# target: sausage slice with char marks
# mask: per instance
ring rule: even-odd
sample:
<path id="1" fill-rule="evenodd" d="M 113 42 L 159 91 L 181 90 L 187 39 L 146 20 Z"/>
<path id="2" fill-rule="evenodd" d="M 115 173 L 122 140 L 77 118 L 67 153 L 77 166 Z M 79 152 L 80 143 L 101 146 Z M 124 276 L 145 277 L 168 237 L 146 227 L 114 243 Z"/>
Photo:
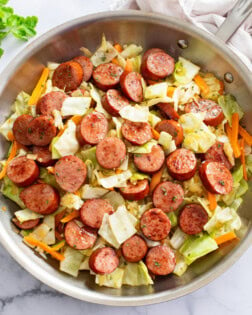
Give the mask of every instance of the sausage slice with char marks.
<path id="1" fill-rule="evenodd" d="M 172 137 L 175 142 L 176 146 L 178 146 L 182 143 L 183 139 L 183 129 L 179 123 L 177 121 L 173 120 L 161 120 L 155 127 L 155 128 L 159 133 L 162 131 L 169 133 Z"/>
<path id="2" fill-rule="evenodd" d="M 102 98 L 102 105 L 105 110 L 110 114 L 113 116 L 119 116 L 119 111 L 124 107 L 130 105 L 130 104 L 127 98 L 122 95 L 119 90 L 113 89 L 109 89 L 106 93 Z"/>
<path id="3" fill-rule="evenodd" d="M 123 72 L 123 69 L 119 66 L 115 64 L 111 63 L 105 63 L 107 64 L 102 64 L 97 67 L 93 72 L 93 78 L 97 87 L 104 91 L 111 89 L 118 85 L 120 81 L 120 77 Z"/>
<path id="4" fill-rule="evenodd" d="M 83 80 L 87 82 L 88 81 L 89 81 L 92 75 L 93 69 L 93 65 L 90 59 L 91 58 L 89 58 L 85 56 L 78 56 L 74 58 L 73 57 L 73 61 L 78 63 L 82 66 L 83 72 Z"/>
<path id="5" fill-rule="evenodd" d="M 169 119 L 171 119 L 177 121 L 179 119 L 179 115 L 176 110 L 175 110 L 173 105 L 169 103 L 161 103 L 157 104 L 157 106 L 163 115 L 167 117 Z"/>
<path id="6" fill-rule="evenodd" d="M 167 275 L 173 272 L 174 269 L 176 264 L 176 260 L 175 255 L 171 248 L 161 245 L 160 246 L 156 246 L 150 249 L 147 254 L 146 259 L 146 263 L 147 267 L 151 273 L 152 272 L 155 275 Z"/>
<path id="7" fill-rule="evenodd" d="M 42 166 L 50 166 L 54 164 L 55 162 L 56 161 L 52 159 L 52 153 L 50 152 L 48 147 L 33 146 L 32 153 L 33 151 L 33 154 L 37 155 L 36 161 Z"/>
<path id="8" fill-rule="evenodd" d="M 126 200 L 141 200 L 145 198 L 149 193 L 149 183 L 147 179 L 143 179 L 136 182 L 136 184 L 131 184 L 133 183 L 128 182 L 126 187 L 119 188 L 120 192 L 122 195 Z"/>
<path id="9" fill-rule="evenodd" d="M 142 77 L 139 73 L 135 72 L 125 72 L 121 75 L 120 80 L 120 84 L 123 92 L 128 98 L 134 102 L 138 103 L 143 101 L 143 93 L 142 80 L 141 82 Z"/>
<path id="10" fill-rule="evenodd" d="M 207 152 L 203 155 L 203 159 L 207 161 L 211 161 L 220 162 L 224 164 L 229 170 L 230 168 L 231 170 L 232 166 L 225 154 L 224 149 L 224 145 L 222 142 L 218 142 L 218 141 L 213 145 L 211 146 Z"/>
<path id="11" fill-rule="evenodd" d="M 48 116 L 52 115 L 53 110 L 57 110 L 60 111 L 62 107 L 62 105 L 64 101 L 68 96 L 64 93 L 60 91 L 53 91 L 46 94 L 42 97 L 39 100 L 36 106 L 36 110 L 37 114 L 47 115 Z"/>
<path id="12" fill-rule="evenodd" d="M 39 224 L 40 220 L 39 218 L 25 221 L 21 223 L 15 216 L 12 220 L 12 221 L 19 229 L 26 230 L 32 229 L 34 228 Z"/>
<path id="13" fill-rule="evenodd" d="M 134 235 L 128 239 L 123 243 L 122 248 L 122 253 L 126 261 L 131 262 L 133 263 L 138 262 L 144 258 L 147 252 L 148 248 L 146 242 L 143 238 L 138 235 Z"/>
<path id="14" fill-rule="evenodd" d="M 142 154 L 135 154 L 134 157 L 134 163 L 139 170 L 143 172 L 149 173 L 153 173 L 157 171 L 161 168 L 163 164 L 165 159 L 165 155 L 163 150 L 162 149 L 159 145 L 154 145 L 150 153 Z"/>
<path id="15" fill-rule="evenodd" d="M 27 135 L 29 122 L 30 123 L 33 119 L 34 118 L 30 115 L 22 114 L 24 115 L 20 115 L 14 122 L 13 127 L 13 133 L 15 140 L 22 144 L 23 145 L 28 145 L 26 146 L 32 145 L 32 144 Z"/>
<path id="16" fill-rule="evenodd" d="M 153 136 L 150 124 L 146 122 L 137 122 L 125 121 L 122 126 L 122 129 L 121 127 L 123 137 L 130 142 L 137 145 L 142 145 L 151 140 Z"/>
<path id="17" fill-rule="evenodd" d="M 114 249 L 113 249 L 109 247 L 104 247 L 98 249 L 93 252 L 89 259 L 89 266 L 91 270 L 97 274 L 101 274 L 101 275 L 105 274 L 109 274 L 111 273 L 118 267 L 119 263 L 119 259 Z"/>

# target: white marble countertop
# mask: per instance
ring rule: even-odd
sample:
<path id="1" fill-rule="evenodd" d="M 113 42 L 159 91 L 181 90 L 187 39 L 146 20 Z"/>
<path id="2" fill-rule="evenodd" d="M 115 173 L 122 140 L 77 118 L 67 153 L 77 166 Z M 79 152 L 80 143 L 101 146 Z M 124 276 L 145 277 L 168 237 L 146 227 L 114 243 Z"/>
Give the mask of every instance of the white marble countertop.
<path id="1" fill-rule="evenodd" d="M 251 296 L 252 288 L 252 247 L 247 251 L 239 261 L 223 275 L 213 282 L 196 292 L 176 300 L 151 306 L 122 308 L 97 305 L 79 301 L 61 294 L 41 283 L 20 267 L 0 245 L 0 315 L 17 315 L 21 314 L 30 315 L 40 315 L 48 314 L 52 315 L 87 314 L 105 315 L 144 314 L 157 314 L 161 315 L 165 314 L 180 315 L 229 315 L 233 314 L 246 315 L 252 315 L 252 300 Z M 68 20 L 87 14 L 110 9 L 112 0 L 72 0 L 65 4 L 68 1 L 57 0 L 10 0 L 10 5 L 15 8 L 16 13 L 27 15 L 37 15 L 39 18 L 39 23 L 37 29 L 39 35 L 53 27 Z M 17 43 L 16 40 L 8 39 L 2 44 L 5 49 L 5 54 L 0 60 L 0 72 L 10 60 L 16 56 L 20 50 L 24 48 L 25 43 Z"/>

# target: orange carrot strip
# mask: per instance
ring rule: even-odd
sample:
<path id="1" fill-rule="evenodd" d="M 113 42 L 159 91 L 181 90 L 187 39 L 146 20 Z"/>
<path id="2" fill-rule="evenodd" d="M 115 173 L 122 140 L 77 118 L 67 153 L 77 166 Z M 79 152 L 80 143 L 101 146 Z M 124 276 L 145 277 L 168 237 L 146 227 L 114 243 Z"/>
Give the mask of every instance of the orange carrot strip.
<path id="1" fill-rule="evenodd" d="M 117 57 L 113 58 L 111 62 L 115 64 L 120 66 L 118 59 L 116 58 Z"/>
<path id="2" fill-rule="evenodd" d="M 122 52 L 123 50 L 122 46 L 119 44 L 117 42 L 114 46 L 114 47 L 118 52 Z"/>
<path id="3" fill-rule="evenodd" d="M 81 193 L 80 190 L 78 190 L 74 192 L 75 195 L 81 197 Z"/>
<path id="4" fill-rule="evenodd" d="M 115 173 L 118 174 L 120 174 L 124 171 L 120 169 L 116 169 Z"/>
<path id="5" fill-rule="evenodd" d="M 209 93 L 209 87 L 205 81 L 200 75 L 196 75 L 194 78 L 195 83 L 199 86 L 200 90 L 206 94 Z"/>
<path id="6" fill-rule="evenodd" d="M 39 247 L 40 248 L 49 254 L 54 258 L 60 261 L 64 260 L 65 258 L 65 257 L 54 250 L 49 246 L 43 242 L 39 241 L 32 237 L 28 235 L 29 236 L 25 236 L 24 239 L 26 242 L 33 246 Z"/>
<path id="7" fill-rule="evenodd" d="M 233 113 L 232 118 L 231 138 L 232 139 L 231 146 L 232 146 L 235 158 L 238 158 L 240 155 L 241 154 L 238 141 L 238 137 L 239 121 L 239 117 L 238 113 Z"/>
<path id="8" fill-rule="evenodd" d="M 154 128 L 150 128 L 152 129 L 152 134 L 154 139 L 157 140 L 159 139 L 160 135 L 158 131 L 157 132 Z"/>
<path id="9" fill-rule="evenodd" d="M 65 242 L 66 241 L 63 241 L 57 244 L 52 246 L 52 250 L 57 251 L 61 249 L 63 246 L 64 248 Z"/>
<path id="10" fill-rule="evenodd" d="M 168 97 L 172 97 L 174 92 L 176 88 L 172 86 L 169 86 L 167 90 L 167 95 Z"/>
<path id="11" fill-rule="evenodd" d="M 232 231 L 233 232 L 229 232 L 223 235 L 219 236 L 215 238 L 216 243 L 219 245 L 226 242 L 236 238 L 237 237 L 235 233 Z"/>
<path id="12" fill-rule="evenodd" d="M 159 171 L 153 174 L 150 184 L 150 193 L 152 193 L 156 187 L 161 181 L 161 179 L 164 169 L 165 166 L 163 166 Z"/>
<path id="13" fill-rule="evenodd" d="M 28 102 L 28 105 L 36 105 L 45 87 L 45 84 L 48 78 L 49 74 L 49 70 L 48 68 L 44 68 L 42 72 L 41 76 L 35 88 L 34 89 Z"/>
<path id="14" fill-rule="evenodd" d="M 114 191 L 114 188 L 112 186 L 111 188 L 106 188 L 110 191 Z"/>
<path id="15" fill-rule="evenodd" d="M 242 138 L 240 142 L 240 146 L 241 152 L 240 158 L 243 168 L 243 176 L 246 181 L 248 180 L 246 167 L 245 154 L 244 147 L 245 143 L 244 142 L 244 138 Z"/>
<path id="16" fill-rule="evenodd" d="M 249 134 L 243 127 L 239 126 L 239 132 L 240 136 L 244 138 L 245 142 L 250 146 L 252 146 L 252 135 Z"/>
<path id="17" fill-rule="evenodd" d="M 217 203 L 215 194 L 213 194 L 209 192 L 208 193 L 209 209 L 212 211 L 214 211 L 217 206 Z"/>
<path id="18" fill-rule="evenodd" d="M 14 141 L 14 136 L 12 131 L 9 131 L 7 134 L 8 140 L 10 141 Z"/>
<path id="19" fill-rule="evenodd" d="M 71 220 L 76 218 L 79 217 L 79 212 L 78 210 L 74 210 L 74 211 L 67 215 L 67 216 L 60 220 L 62 223 L 67 223 L 67 222 L 71 221 Z"/>
<path id="20" fill-rule="evenodd" d="M 6 174 L 7 168 L 9 163 L 16 155 L 18 147 L 18 144 L 15 140 L 12 145 L 11 151 L 9 156 L 7 160 L 0 173 L 0 179 L 2 179 Z"/>
<path id="21" fill-rule="evenodd" d="M 74 115 L 76 116 L 71 117 L 71 120 L 77 125 L 80 123 L 83 117 L 84 116 L 78 115 Z"/>
<path id="22" fill-rule="evenodd" d="M 124 71 L 127 72 L 132 72 L 133 69 L 132 62 L 128 59 L 127 58 L 125 67 Z"/>
<path id="23" fill-rule="evenodd" d="M 49 174 L 53 174 L 54 176 L 55 172 L 55 168 L 52 166 L 51 166 L 47 168 L 47 170 Z"/>

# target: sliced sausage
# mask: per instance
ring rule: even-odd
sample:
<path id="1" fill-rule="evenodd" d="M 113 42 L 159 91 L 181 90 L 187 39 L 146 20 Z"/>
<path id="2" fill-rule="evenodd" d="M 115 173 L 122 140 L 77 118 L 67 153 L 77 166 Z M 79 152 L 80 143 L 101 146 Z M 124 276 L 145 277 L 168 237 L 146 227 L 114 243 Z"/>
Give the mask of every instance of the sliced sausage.
<path id="1" fill-rule="evenodd" d="M 29 220 L 21 223 L 15 216 L 12 220 L 12 221 L 19 229 L 26 230 L 32 229 L 34 228 L 39 224 L 40 220 L 39 218 L 37 219 Z"/>
<path id="2" fill-rule="evenodd" d="M 192 235 L 197 234 L 203 231 L 203 226 L 207 223 L 208 219 L 208 215 L 206 211 L 200 204 L 192 203 L 193 204 L 188 204 L 184 206 L 180 214 L 179 219 L 179 223 L 181 230 L 187 234 Z"/>
<path id="3" fill-rule="evenodd" d="M 77 128 L 77 138 L 79 141 L 81 145 L 88 144 L 94 145 L 98 143 L 103 139 L 104 139 L 108 131 L 108 122 L 106 118 L 102 113 L 94 111 L 83 118 L 80 124 L 79 128 Z"/>
<path id="4" fill-rule="evenodd" d="M 174 211 L 182 204 L 184 197 L 184 192 L 182 186 L 168 181 L 164 182 L 160 183 L 155 189 L 153 193 L 153 203 L 156 208 L 159 208 L 165 212 L 170 212 Z"/>
<path id="5" fill-rule="evenodd" d="M 185 112 L 189 112 L 196 113 L 202 112 L 205 113 L 205 117 L 204 122 L 208 125 L 212 126 L 216 126 L 220 124 L 223 121 L 224 117 L 223 111 L 221 107 L 215 102 L 212 100 L 204 99 L 200 99 L 187 104 L 186 104 L 185 108 Z"/>
<path id="6" fill-rule="evenodd" d="M 54 125 L 54 121 L 51 116 L 47 116 L 42 115 L 40 116 L 35 118 L 29 122 L 27 132 L 27 137 L 32 144 L 39 146 L 47 146 L 56 135 L 56 128 Z"/>
<path id="7" fill-rule="evenodd" d="M 90 228 L 85 226 L 78 220 L 73 220 L 69 222 L 68 222 L 65 227 L 64 233 L 67 244 L 71 247 L 77 250 L 82 250 L 86 249 L 91 248 L 93 247 L 95 243 L 97 238 L 97 234 L 96 231 Z"/>
<path id="8" fill-rule="evenodd" d="M 53 110 L 57 110 L 60 111 L 63 103 L 64 101 L 68 96 L 64 93 L 60 91 L 53 91 L 46 94 L 42 97 L 39 100 L 36 106 L 36 110 L 37 114 L 47 115 L 48 116 L 52 115 Z"/>
<path id="9" fill-rule="evenodd" d="M 142 154 L 135 154 L 134 157 L 134 162 L 137 168 L 141 171 L 147 173 L 153 173 L 157 171 L 161 168 L 163 164 L 165 159 L 165 155 L 163 150 L 162 149 L 159 145 L 154 145 L 150 153 Z"/>
<path id="10" fill-rule="evenodd" d="M 178 146 L 182 143 L 183 139 L 183 129 L 182 127 L 177 121 L 173 120 L 161 120 L 155 127 L 155 128 L 159 133 L 162 131 L 169 133 L 172 137 L 175 142 L 176 146 Z"/>
<path id="11" fill-rule="evenodd" d="M 120 192 L 125 199 L 128 200 L 140 200 L 145 198 L 149 193 L 149 183 L 147 179 L 143 179 L 136 182 L 136 184 L 131 184 L 133 183 L 128 182 L 126 187 L 119 188 Z"/>
<path id="12" fill-rule="evenodd" d="M 81 83 L 83 79 L 83 75 L 84 75 L 82 67 L 78 62 L 73 61 L 69 61 L 59 65 L 55 70 L 53 74 L 52 80 L 52 84 L 60 89 L 64 90 L 66 92 L 72 91 L 77 89 Z"/>
<path id="13" fill-rule="evenodd" d="M 157 208 L 153 208 L 144 212 L 140 220 L 140 226 L 142 231 L 146 238 L 147 238 L 154 241 L 159 241 L 165 239 L 168 235 L 170 231 L 171 227 L 171 223 L 169 219 L 166 215 L 162 210 Z"/>
<path id="14" fill-rule="evenodd" d="M 93 72 L 93 78 L 95 83 L 97 87 L 104 91 L 113 88 L 117 85 L 118 85 L 120 81 L 120 77 L 123 72 L 123 69 L 119 66 L 115 64 L 111 63 L 105 63 L 107 64 L 102 64 L 97 67 Z"/>
<path id="15" fill-rule="evenodd" d="M 214 145 L 210 147 L 208 151 L 203 155 L 203 159 L 207 161 L 211 161 L 220 162 L 224 164 L 229 170 L 230 168 L 231 170 L 232 166 L 225 154 L 224 149 L 224 145 L 222 142 L 218 142 L 218 140 Z"/>
<path id="16" fill-rule="evenodd" d="M 23 145 L 32 145 L 32 142 L 28 139 L 27 135 L 28 127 L 29 123 L 32 121 L 33 117 L 30 115 L 22 114 L 24 115 L 20 115 L 14 122 L 13 127 L 13 133 L 14 137 L 16 140 L 17 141 Z"/>
<path id="17" fill-rule="evenodd" d="M 108 215 L 113 214 L 114 210 L 112 206 L 107 200 L 101 199 L 91 199 L 86 201 L 85 201 L 80 210 L 80 217 L 83 223 L 88 226 L 95 229 L 99 229 L 102 223 L 103 217 L 105 213 L 110 214 Z"/>
<path id="18" fill-rule="evenodd" d="M 33 151 L 33 154 L 37 155 L 36 160 L 41 166 L 45 166 L 45 167 L 53 165 L 55 162 L 56 161 L 52 159 L 52 154 L 49 149 L 48 147 L 33 146 L 32 153 Z"/>
<path id="19" fill-rule="evenodd" d="M 170 154 L 167 158 L 167 165 L 169 174 L 175 179 L 182 181 L 188 180 L 193 177 L 196 171 L 197 167 L 197 160 L 194 153 L 191 151 L 187 149 L 182 148 L 176 150 Z"/>
<path id="20" fill-rule="evenodd" d="M 161 49 L 154 48 L 147 51 L 145 53 L 142 58 L 141 71 L 142 74 L 145 79 L 156 80 L 158 80 L 166 77 L 171 74 L 174 70 L 175 63 L 173 58 L 164 51 Z"/>
<path id="21" fill-rule="evenodd" d="M 39 176 L 39 169 L 35 161 L 28 158 L 24 156 L 14 158 L 8 165 L 7 170 L 7 175 L 11 181 L 12 181 L 17 185 L 21 187 L 23 187 L 31 185 Z"/>
<path id="22" fill-rule="evenodd" d="M 96 148 L 96 157 L 98 162 L 103 168 L 107 169 L 111 169 L 118 168 L 126 157 L 126 147 L 123 141 L 118 138 L 112 137 L 107 137 L 99 142 Z"/>
<path id="23" fill-rule="evenodd" d="M 146 122 L 137 122 L 125 121 L 123 124 L 121 129 L 123 137 L 130 142 L 137 145 L 142 145 L 152 139 L 152 132 L 150 124 Z"/>
<path id="24" fill-rule="evenodd" d="M 92 75 L 93 69 L 93 65 L 90 59 L 91 58 L 89 58 L 85 56 L 78 56 L 74 58 L 73 57 L 73 61 L 78 63 L 82 66 L 83 72 L 83 80 L 87 82 L 88 81 L 89 81 Z"/>
<path id="25" fill-rule="evenodd" d="M 104 247 L 98 249 L 93 252 L 89 259 L 89 266 L 91 270 L 97 274 L 101 274 L 101 275 L 105 274 L 109 274 L 111 273 L 118 267 L 119 263 L 119 259 L 114 249 L 113 249 L 109 247 Z"/>
<path id="26" fill-rule="evenodd" d="M 157 106 L 163 115 L 169 119 L 171 119 L 177 121 L 179 119 L 179 115 L 176 110 L 175 110 L 173 105 L 169 103 L 160 103 L 158 104 L 157 105 Z"/>
<path id="27" fill-rule="evenodd" d="M 199 169 L 199 174 L 202 182 L 207 190 L 215 194 L 219 194 L 223 195 L 228 194 L 232 191 L 233 187 L 233 178 L 231 173 L 229 170 L 223 163 L 210 161 L 206 161 L 201 164 L 201 165 Z"/>
<path id="28" fill-rule="evenodd" d="M 59 159 L 55 165 L 55 177 L 57 182 L 62 189 L 69 192 L 74 192 L 78 190 L 84 182 L 86 178 L 87 172 L 86 166 L 84 162 L 80 159 L 77 157 L 72 155 L 68 155 L 63 157 Z"/>
<path id="29" fill-rule="evenodd" d="M 143 238 L 138 235 L 134 235 L 128 239 L 123 243 L 122 248 L 122 253 L 126 261 L 131 262 L 133 263 L 138 262 L 144 258 L 147 252 L 148 248 L 146 242 Z"/>
<path id="30" fill-rule="evenodd" d="M 141 82 L 142 77 L 139 73 L 135 72 L 125 72 L 121 75 L 120 80 L 120 84 L 123 92 L 128 98 L 134 102 L 138 103 L 143 101 L 143 93 L 142 80 Z"/>
<path id="31" fill-rule="evenodd" d="M 148 270 L 154 274 L 155 275 L 167 275 L 173 272 L 174 269 L 176 264 L 176 260 L 175 255 L 171 248 L 161 245 L 160 246 L 156 246 L 150 249 L 147 254 L 146 259 L 146 263 Z"/>
<path id="32" fill-rule="evenodd" d="M 124 107 L 130 105 L 130 104 L 126 97 L 123 96 L 118 90 L 114 89 L 109 89 L 106 93 L 102 98 L 102 105 L 106 111 L 112 115 L 113 116 L 119 116 L 119 111 Z"/>
<path id="33" fill-rule="evenodd" d="M 27 208 L 35 212 L 39 213 L 43 215 L 50 214 L 56 211 L 59 205 L 59 195 L 58 193 L 53 187 L 49 185 L 44 183 L 39 183 L 41 184 L 35 184 L 25 188 L 20 194 L 20 198 L 24 203 Z"/>

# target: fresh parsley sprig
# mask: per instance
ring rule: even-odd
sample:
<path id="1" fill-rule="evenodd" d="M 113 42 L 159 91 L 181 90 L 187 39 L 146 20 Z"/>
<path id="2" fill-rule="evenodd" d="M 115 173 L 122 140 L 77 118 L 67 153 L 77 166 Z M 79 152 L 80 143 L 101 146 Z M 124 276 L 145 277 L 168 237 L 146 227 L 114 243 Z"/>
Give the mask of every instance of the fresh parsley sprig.
<path id="1" fill-rule="evenodd" d="M 39 19 L 35 16 L 23 17 L 15 14 L 13 8 L 5 6 L 9 0 L 0 0 L 0 45 L 1 45 L 3 39 L 10 34 L 19 39 L 26 41 L 32 36 L 36 35 L 35 28 Z M 0 47 L 0 57 L 4 54 L 4 50 Z"/>

